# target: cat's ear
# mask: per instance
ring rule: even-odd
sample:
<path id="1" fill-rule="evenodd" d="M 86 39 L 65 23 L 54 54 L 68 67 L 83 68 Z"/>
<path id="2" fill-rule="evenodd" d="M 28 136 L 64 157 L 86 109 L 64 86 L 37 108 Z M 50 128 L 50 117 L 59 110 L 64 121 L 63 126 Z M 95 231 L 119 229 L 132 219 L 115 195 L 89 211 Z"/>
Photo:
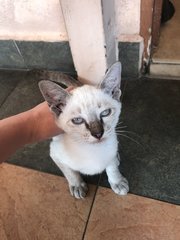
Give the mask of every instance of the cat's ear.
<path id="1" fill-rule="evenodd" d="M 55 114 L 58 117 L 63 110 L 64 106 L 65 108 L 66 103 L 70 96 L 71 95 L 57 84 L 51 81 L 45 80 L 43 80 L 39 82 L 39 87 L 42 94 L 44 98 L 48 103 L 48 104 L 51 109 Z"/>
<path id="2" fill-rule="evenodd" d="M 121 64 L 120 62 L 116 62 L 110 67 L 105 76 L 101 84 L 101 89 L 106 93 L 111 96 L 118 101 L 120 101 L 119 100 L 121 93 L 120 87 L 121 75 Z"/>

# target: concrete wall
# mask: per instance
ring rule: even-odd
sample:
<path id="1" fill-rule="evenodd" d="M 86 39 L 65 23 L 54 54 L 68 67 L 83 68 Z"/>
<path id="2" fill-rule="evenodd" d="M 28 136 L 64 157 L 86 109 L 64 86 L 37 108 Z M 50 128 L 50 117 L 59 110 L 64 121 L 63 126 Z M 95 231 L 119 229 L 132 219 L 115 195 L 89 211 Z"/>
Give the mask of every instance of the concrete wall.
<path id="1" fill-rule="evenodd" d="M 60 5 L 59 0 L 0 0 L 0 39 L 30 40 L 39 41 L 43 40 L 46 41 L 60 41 L 67 40 L 68 38 L 64 22 Z M 140 4 L 141 0 L 135 0 L 131 1 L 127 0 L 115 0 L 116 20 L 116 33 L 118 38 L 122 35 L 134 35 L 139 34 L 140 30 Z"/>
<path id="2" fill-rule="evenodd" d="M 134 35 L 139 34 L 140 30 L 140 8 L 141 0 L 132 0 L 134 1 L 126 0 L 115 0 L 116 19 L 117 37 L 120 37 L 120 35 Z"/>
<path id="3" fill-rule="evenodd" d="M 39 41 L 62 41 L 68 39 L 65 27 L 62 13 L 60 5 L 59 0 L 0 0 L 0 39 L 30 40 Z"/>

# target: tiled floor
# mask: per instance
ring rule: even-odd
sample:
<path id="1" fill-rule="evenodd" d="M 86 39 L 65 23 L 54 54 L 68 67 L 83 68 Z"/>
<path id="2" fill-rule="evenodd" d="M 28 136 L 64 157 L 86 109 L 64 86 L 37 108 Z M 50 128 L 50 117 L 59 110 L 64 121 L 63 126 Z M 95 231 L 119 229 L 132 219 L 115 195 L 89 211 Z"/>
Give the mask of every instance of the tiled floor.
<path id="1" fill-rule="evenodd" d="M 85 237 L 86 240 L 96 239 L 99 240 L 114 240 L 118 239 L 127 240 L 142 240 L 146 239 L 159 240 L 174 240 L 179 239 L 180 235 L 179 229 L 180 219 L 180 206 L 173 205 L 129 194 L 127 196 L 121 197 L 114 195 L 110 189 L 103 188 L 99 188 L 94 202 L 89 221 Z"/>
<path id="2" fill-rule="evenodd" d="M 120 197 L 116 195 L 109 189 L 99 187 L 94 202 L 95 186 L 90 185 L 89 193 L 85 200 L 77 200 L 70 196 L 66 182 L 64 178 L 11 165 L 5 163 L 0 166 L 0 191 L 1 195 L 0 202 L 0 240 L 22 240 L 26 239 L 51 240 L 77 240 L 84 239 L 91 240 L 95 239 L 100 240 L 115 240 L 119 239 L 126 240 L 139 240 L 143 239 L 160 240 L 179 240 L 180 210 L 180 206 L 165 203 L 129 194 L 128 196 Z"/>
<path id="3" fill-rule="evenodd" d="M 45 239 L 76 239 L 102 239 L 145 240 L 176 240 L 180 239 L 180 233 L 179 229 L 180 219 L 180 189 L 179 185 L 180 179 L 180 167 L 179 163 L 180 155 L 179 147 L 180 143 L 180 103 L 179 99 L 180 87 L 180 81 L 171 81 L 151 79 L 142 79 L 123 82 L 123 109 L 121 118 L 122 124 L 128 126 L 126 134 L 131 139 L 119 135 L 121 160 L 121 170 L 129 180 L 130 186 L 130 194 L 124 197 L 120 197 L 114 194 L 110 189 L 102 186 L 109 187 L 105 174 L 85 179 L 90 183 L 94 183 L 90 187 L 89 194 L 86 199 L 78 201 L 72 198 L 69 193 L 67 184 L 61 173 L 48 156 L 48 141 L 24 147 L 9 160 L 13 165 L 7 163 L 0 166 L 0 239 L 4 240 Z M 25 73 L 0 72 L 0 119 L 28 109 L 42 101 L 37 85 L 37 81 Z M 14 165 L 24 166 L 19 167 Z"/>
<path id="4" fill-rule="evenodd" d="M 64 178 L 46 174 L 39 172 L 11 165 L 7 164 L 2 164 L 0 167 L 0 192 L 1 196 L 0 201 L 0 240 L 24 240 L 26 239 L 31 240 L 35 239 L 42 240 L 59 240 L 63 239 L 74 240 L 82 239 L 95 192 L 95 186 L 90 185 L 89 193 L 85 201 L 80 201 L 76 200 L 70 196 L 66 182 Z"/>
<path id="5" fill-rule="evenodd" d="M 179 32 L 180 26 L 180 1 L 178 0 L 171 0 L 175 7 L 175 13 L 171 20 L 170 20 L 161 26 L 160 37 L 158 46 L 155 50 L 152 57 L 152 63 L 150 67 L 150 73 L 154 75 L 165 76 L 171 76 L 180 77 L 180 30 Z"/>

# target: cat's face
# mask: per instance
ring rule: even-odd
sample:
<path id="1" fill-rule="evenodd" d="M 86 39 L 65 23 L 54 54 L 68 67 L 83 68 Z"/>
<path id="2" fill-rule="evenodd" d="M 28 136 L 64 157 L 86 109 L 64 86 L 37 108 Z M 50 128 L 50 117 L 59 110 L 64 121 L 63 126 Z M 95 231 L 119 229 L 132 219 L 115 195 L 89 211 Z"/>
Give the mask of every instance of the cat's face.
<path id="1" fill-rule="evenodd" d="M 121 68 L 121 64 L 118 62 L 111 66 L 99 87 L 95 87 L 86 85 L 75 89 L 70 93 L 67 92 L 55 83 L 48 81 L 41 81 L 39 85 L 42 93 L 45 99 L 49 104 L 51 109 L 56 115 L 57 122 L 58 126 L 64 130 L 72 138 L 81 143 L 86 142 L 90 143 L 101 142 L 114 132 L 116 124 L 117 124 L 121 108 L 121 105 L 119 100 L 120 94 L 120 86 Z"/>
<path id="2" fill-rule="evenodd" d="M 66 106 L 63 111 L 59 116 L 57 120 L 57 124 L 69 135 L 76 141 L 81 143 L 83 142 L 94 143 L 101 142 L 109 136 L 115 132 L 115 127 L 118 121 L 119 116 L 121 108 L 120 102 L 112 98 L 112 97 L 105 93 L 100 89 L 90 86 L 85 85 L 85 86 L 78 88 L 73 91 L 71 96 L 67 102 Z"/>

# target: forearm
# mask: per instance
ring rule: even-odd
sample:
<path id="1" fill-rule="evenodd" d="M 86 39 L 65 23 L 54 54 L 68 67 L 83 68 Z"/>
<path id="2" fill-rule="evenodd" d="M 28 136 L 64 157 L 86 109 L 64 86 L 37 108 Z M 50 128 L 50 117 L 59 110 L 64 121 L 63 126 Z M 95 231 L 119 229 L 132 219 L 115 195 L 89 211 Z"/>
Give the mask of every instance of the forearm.
<path id="1" fill-rule="evenodd" d="M 0 163 L 8 159 L 12 154 L 16 152 L 16 150 L 27 144 L 33 143 L 47 139 L 59 134 L 63 131 L 56 126 L 54 117 L 50 111 L 48 106 L 46 102 L 43 102 L 32 109 L 14 116 L 1 120 L 0 121 Z"/>
<path id="2" fill-rule="evenodd" d="M 21 113 L 17 115 L 4 119 L 0 121 L 0 162 L 4 161 L 18 149 L 31 141 L 32 135 L 31 137 L 32 132 L 31 130 L 33 122 L 33 121 L 30 115 L 30 111 L 26 111 L 28 112 Z"/>

